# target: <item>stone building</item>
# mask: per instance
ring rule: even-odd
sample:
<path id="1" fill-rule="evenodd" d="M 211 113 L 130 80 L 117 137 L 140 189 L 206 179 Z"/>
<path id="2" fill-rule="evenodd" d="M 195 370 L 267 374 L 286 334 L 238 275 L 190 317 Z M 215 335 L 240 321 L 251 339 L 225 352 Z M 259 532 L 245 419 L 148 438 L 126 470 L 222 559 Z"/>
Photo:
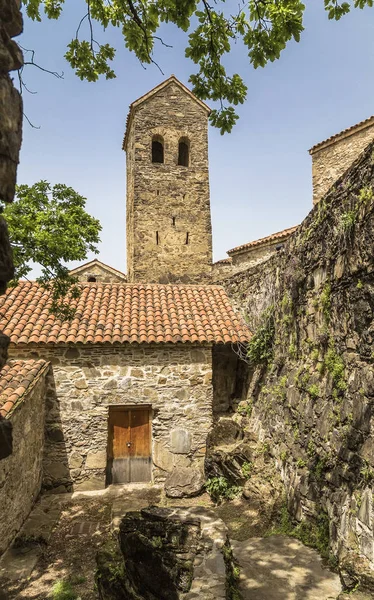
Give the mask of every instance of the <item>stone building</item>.
<path id="1" fill-rule="evenodd" d="M 312 147 L 309 151 L 312 158 L 313 205 L 318 203 L 331 187 L 344 173 L 359 156 L 374 138 L 374 116 L 365 120 L 336 134 Z"/>
<path id="2" fill-rule="evenodd" d="M 212 268 L 212 277 L 214 281 L 219 281 L 234 274 L 255 266 L 269 259 L 271 256 L 282 248 L 284 244 L 297 229 L 297 226 L 292 227 L 265 237 L 236 247 L 226 252 L 230 257 L 213 263 Z"/>
<path id="3" fill-rule="evenodd" d="M 234 375 L 238 359 L 232 347 L 249 339 L 249 331 L 235 313 L 223 287 L 205 284 L 211 280 L 211 228 L 209 195 L 207 130 L 209 109 L 175 78 L 171 78 L 131 105 L 124 142 L 127 153 L 127 184 L 128 282 L 125 274 L 95 259 L 70 271 L 80 281 L 81 295 L 74 303 L 75 317 L 69 322 L 61 322 L 49 313 L 50 293 L 36 283 L 22 282 L 0 299 L 0 327 L 10 339 L 7 381 L 11 380 L 13 364 L 22 372 L 33 374 L 35 365 L 42 365 L 43 379 L 37 399 L 28 400 L 28 389 L 34 385 L 26 376 L 17 388 L 11 411 L 0 403 L 7 421 L 17 420 L 22 424 L 24 441 L 30 438 L 30 428 L 46 432 L 28 447 L 34 468 L 28 497 L 33 498 L 41 487 L 54 492 L 101 488 L 111 483 L 146 481 L 162 482 L 181 467 L 193 476 L 202 472 L 207 438 L 212 426 L 214 412 L 225 410 L 235 389 Z M 0 498 L 10 492 L 5 485 L 0 491 Z M 6 467 L 0 463 L 0 481 Z M 18 446 L 21 433 L 13 443 Z"/>
<path id="4" fill-rule="evenodd" d="M 188 283 L 209 282 L 212 262 L 212 245 L 208 161 L 208 117 L 211 110 L 173 76 L 131 104 L 127 124 L 123 147 L 126 151 L 127 162 L 127 273 L 129 281 L 168 283 L 179 282 Z"/>
<path id="5" fill-rule="evenodd" d="M 127 278 L 125 274 L 120 271 L 109 266 L 96 259 L 85 263 L 70 271 L 70 275 L 77 278 L 78 281 L 85 282 L 116 283 L 122 283 L 127 282 Z"/>

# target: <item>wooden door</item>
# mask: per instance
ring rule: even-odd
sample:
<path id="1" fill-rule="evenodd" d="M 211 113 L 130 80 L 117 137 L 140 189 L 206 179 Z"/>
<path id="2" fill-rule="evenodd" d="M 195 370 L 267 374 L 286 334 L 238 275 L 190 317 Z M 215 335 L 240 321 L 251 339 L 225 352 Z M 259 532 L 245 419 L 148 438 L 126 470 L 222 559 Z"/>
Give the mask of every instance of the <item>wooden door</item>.
<path id="1" fill-rule="evenodd" d="M 147 408 L 138 408 L 124 409 L 120 407 L 110 407 L 109 412 L 108 460 L 107 475 L 107 483 L 149 482 L 151 478 L 151 471 L 150 410 Z"/>

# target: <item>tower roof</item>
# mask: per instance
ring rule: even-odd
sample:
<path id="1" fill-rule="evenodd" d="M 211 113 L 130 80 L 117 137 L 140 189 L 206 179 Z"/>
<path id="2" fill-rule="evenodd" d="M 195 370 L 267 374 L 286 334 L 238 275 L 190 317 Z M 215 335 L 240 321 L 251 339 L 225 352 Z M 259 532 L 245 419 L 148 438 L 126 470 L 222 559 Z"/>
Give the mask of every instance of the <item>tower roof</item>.
<path id="1" fill-rule="evenodd" d="M 128 133 L 130 128 L 133 115 L 136 108 L 143 103 L 155 95 L 163 89 L 169 85 L 173 83 L 177 85 L 181 90 L 187 94 L 198 104 L 210 114 L 211 110 L 209 106 L 201 100 L 195 96 L 192 92 L 173 75 L 170 76 L 170 77 L 130 104 L 129 111 L 126 122 L 126 128 L 123 143 L 123 149 L 126 150 L 128 137 Z"/>

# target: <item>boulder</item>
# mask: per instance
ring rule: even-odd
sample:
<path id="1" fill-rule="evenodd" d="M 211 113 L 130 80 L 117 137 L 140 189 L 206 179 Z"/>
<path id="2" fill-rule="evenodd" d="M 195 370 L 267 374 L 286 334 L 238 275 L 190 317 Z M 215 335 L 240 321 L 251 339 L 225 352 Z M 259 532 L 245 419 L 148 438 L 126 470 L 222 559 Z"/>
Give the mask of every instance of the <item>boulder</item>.
<path id="1" fill-rule="evenodd" d="M 165 482 L 165 491 L 167 496 L 173 498 L 193 497 L 198 495 L 203 492 L 205 480 L 204 475 L 199 470 L 187 467 L 175 469 L 168 477 Z"/>
<path id="2" fill-rule="evenodd" d="M 209 447 L 213 447 L 223 445 L 227 445 L 236 443 L 240 441 L 244 438 L 244 432 L 241 426 L 232 419 L 225 418 L 220 420 L 213 428 L 211 432 L 208 437 L 207 444 Z"/>
<path id="3" fill-rule="evenodd" d="M 216 449 L 209 451 L 205 459 L 205 474 L 207 478 L 220 477 L 224 477 L 232 485 L 243 484 L 246 478 L 243 472 L 242 467 L 244 464 L 250 462 L 252 457 L 252 450 L 247 444 L 242 444 L 230 452 L 225 452 L 224 450 Z"/>

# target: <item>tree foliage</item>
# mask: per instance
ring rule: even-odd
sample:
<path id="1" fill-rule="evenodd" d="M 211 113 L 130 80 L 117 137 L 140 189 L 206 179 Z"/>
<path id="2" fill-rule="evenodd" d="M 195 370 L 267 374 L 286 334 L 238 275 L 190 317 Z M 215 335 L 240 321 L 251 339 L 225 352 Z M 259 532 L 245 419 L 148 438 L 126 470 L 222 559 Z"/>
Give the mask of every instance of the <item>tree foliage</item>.
<path id="1" fill-rule="evenodd" d="M 32 263 L 40 264 L 42 273 L 37 281 L 51 291 L 51 312 L 64 319 L 68 319 L 74 316 L 68 298 L 77 298 L 79 294 L 77 279 L 71 276 L 65 264 L 70 261 L 87 259 L 87 252 L 97 253 L 97 245 L 101 228 L 100 222 L 85 212 L 85 199 L 71 188 L 61 184 L 51 185 L 45 181 L 40 181 L 31 186 L 25 185 L 17 186 L 17 196 L 13 203 L 5 206 L 2 210 L 7 222 L 15 267 L 15 280 L 9 285 L 16 285 L 21 278 L 26 278 L 32 268 Z"/>
<path id="2" fill-rule="evenodd" d="M 111 65 L 116 49 L 108 43 L 98 42 L 95 37 L 97 28 L 106 30 L 110 25 L 121 30 L 126 48 L 135 53 L 142 64 L 154 63 L 155 43 L 165 43 L 157 34 L 161 23 L 172 23 L 185 32 L 189 33 L 185 54 L 197 67 L 197 72 L 190 77 L 194 93 L 203 100 L 220 101 L 220 108 L 212 111 L 210 120 L 223 133 L 230 132 L 238 117 L 233 106 L 243 103 L 246 99 L 247 89 L 241 76 L 237 73 L 229 74 L 224 65 L 225 58 L 230 52 L 232 44 L 238 41 L 243 43 L 251 64 L 256 68 L 279 58 L 282 51 L 290 40 L 299 41 L 303 28 L 303 18 L 305 6 L 301 0 L 240 0 L 228 2 L 224 0 L 81 0 L 83 17 L 77 27 L 76 35 L 69 44 L 65 57 L 80 78 L 95 82 L 102 75 L 109 79 L 116 77 Z M 42 9 L 49 19 L 59 19 L 65 0 L 24 0 L 27 16 L 40 22 Z M 373 7 L 373 0 L 317 0 L 323 2 L 329 19 L 338 20 L 353 8 Z"/>

